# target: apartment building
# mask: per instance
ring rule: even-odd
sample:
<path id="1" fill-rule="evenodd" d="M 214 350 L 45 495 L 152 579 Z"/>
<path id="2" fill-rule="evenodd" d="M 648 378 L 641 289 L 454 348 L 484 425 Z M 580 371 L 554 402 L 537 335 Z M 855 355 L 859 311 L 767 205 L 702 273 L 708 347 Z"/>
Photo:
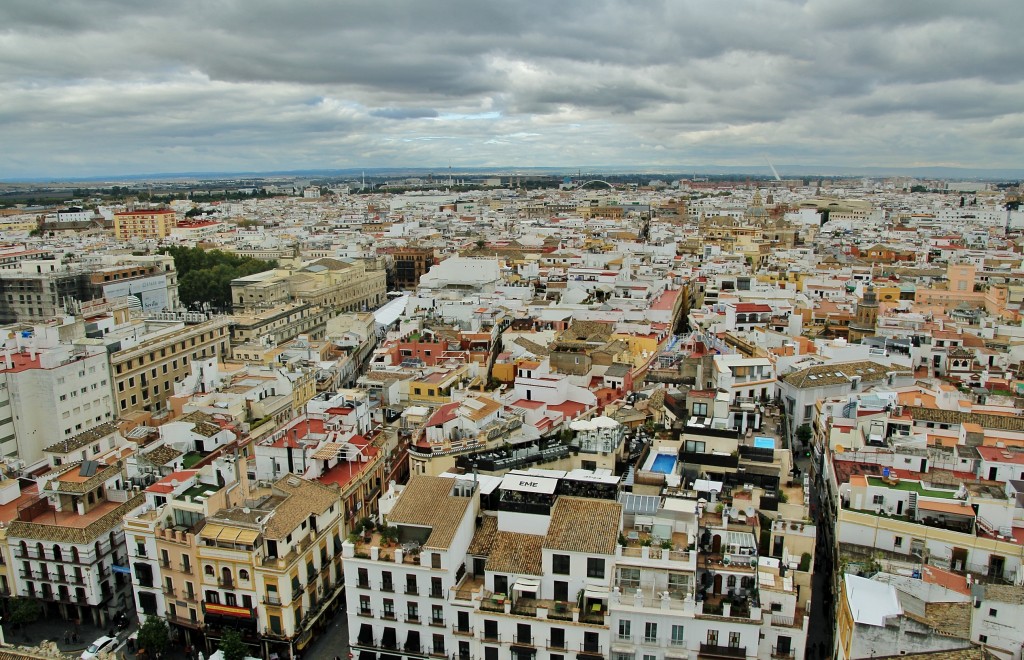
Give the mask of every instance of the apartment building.
<path id="1" fill-rule="evenodd" d="M 41 327 L 34 330 L 19 331 L 14 340 L 8 340 L 8 346 L 0 362 L 0 435 L 0 453 L 13 460 L 21 461 L 22 468 L 36 466 L 44 459 L 44 448 L 55 441 L 84 437 L 84 432 L 111 421 L 116 416 L 112 397 L 107 353 L 102 347 L 60 342 L 60 329 L 52 327 Z"/>
<path id="2" fill-rule="evenodd" d="M 174 383 L 190 375 L 190 361 L 211 357 L 229 356 L 230 343 L 229 328 L 230 320 L 225 318 L 216 318 L 193 325 L 177 322 L 147 321 L 121 328 L 104 336 L 104 340 L 115 348 L 110 357 L 110 362 L 117 413 L 121 415 L 137 412 L 155 414 L 170 410 L 169 400 L 174 393 Z"/>
<path id="3" fill-rule="evenodd" d="M 739 658 L 802 657 L 808 623 L 787 562 L 750 552 L 754 537 L 738 528 L 709 531 L 699 549 L 694 542 L 703 526 L 698 501 L 622 494 L 584 482 L 561 482 L 551 471 L 512 472 L 502 477 L 414 476 L 407 487 L 382 509 L 387 527 L 350 540 L 344 546 L 352 649 L 364 658 L 398 655 L 470 658 L 593 658 Z"/>
<path id="4" fill-rule="evenodd" d="M 114 233 L 116 238 L 121 241 L 126 241 L 134 239 L 148 239 L 159 240 L 170 235 L 176 224 L 176 213 L 170 209 L 145 209 L 114 213 Z"/>
<path id="5" fill-rule="evenodd" d="M 197 558 L 208 648 L 215 649 L 224 631 L 229 628 L 240 632 L 245 642 L 257 648 L 252 655 L 294 657 L 310 643 L 321 619 L 327 620 L 334 614 L 344 587 L 341 564 L 342 530 L 341 505 L 335 488 L 290 475 L 268 485 L 261 484 L 250 490 L 243 506 L 230 507 L 213 514 L 197 535 Z"/>
<path id="6" fill-rule="evenodd" d="M 333 313 L 330 309 L 304 302 L 280 303 L 266 308 L 247 308 L 234 314 L 231 332 L 232 343 L 236 345 L 249 343 L 282 344 L 303 335 L 313 340 L 318 340 L 324 337 L 327 324 Z"/>
<path id="7" fill-rule="evenodd" d="M 434 252 L 432 248 L 410 247 L 398 248 L 392 252 L 395 270 L 395 287 L 399 289 L 415 289 L 421 276 L 427 272 L 434 262 Z"/>
<path id="8" fill-rule="evenodd" d="M 147 506 L 126 522 L 132 555 L 136 606 L 141 615 L 161 616 L 190 643 L 209 652 L 216 649 L 225 630 L 236 630 L 250 649 L 250 655 L 261 657 L 295 657 L 314 637 L 321 621 L 333 615 L 343 588 L 341 562 L 342 526 L 341 506 L 336 488 L 288 475 L 274 482 L 231 481 L 217 476 L 245 475 L 244 467 L 224 462 L 209 469 L 179 471 L 166 476 L 146 489 Z"/>
<path id="9" fill-rule="evenodd" d="M 169 473 L 145 489 L 146 502 L 136 514 L 125 519 L 124 528 L 130 557 L 136 610 L 143 621 L 146 616 L 161 617 L 187 643 L 201 648 L 204 643 L 205 610 L 201 607 L 202 596 L 197 566 L 197 533 L 203 528 L 206 518 L 227 505 L 229 486 L 219 485 L 213 466 L 197 470 L 184 470 Z"/>
<path id="10" fill-rule="evenodd" d="M 42 600 L 46 616 L 72 621 L 86 620 L 97 626 L 107 626 L 115 612 L 123 609 L 131 602 L 130 578 L 120 569 L 129 563 L 122 520 L 137 512 L 145 503 L 145 497 L 129 489 L 125 462 L 108 453 L 105 458 L 110 463 L 88 460 L 58 466 L 33 483 L 9 479 L 0 482 L 0 511 L 4 524 L 0 531 L 0 542 L 11 565 L 9 572 L 9 595 Z"/>

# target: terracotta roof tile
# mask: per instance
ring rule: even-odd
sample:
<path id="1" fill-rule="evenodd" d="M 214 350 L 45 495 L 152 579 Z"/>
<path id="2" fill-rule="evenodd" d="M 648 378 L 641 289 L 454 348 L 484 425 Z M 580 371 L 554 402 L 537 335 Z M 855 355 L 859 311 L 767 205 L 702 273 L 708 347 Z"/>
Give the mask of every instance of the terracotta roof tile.
<path id="1" fill-rule="evenodd" d="M 610 555 L 614 554 L 620 528 L 622 509 L 621 505 L 613 501 L 587 498 L 560 496 L 553 507 L 547 535 L 543 547 L 547 549 Z"/>
<path id="2" fill-rule="evenodd" d="M 430 527 L 432 531 L 423 545 L 428 548 L 448 549 L 471 501 L 470 498 L 451 495 L 455 480 L 449 478 L 418 475 L 409 482 L 387 519 L 390 524 L 403 524 Z"/>
<path id="3" fill-rule="evenodd" d="M 486 563 L 486 570 L 502 573 L 524 574 L 542 576 L 542 546 L 545 540 L 544 536 L 513 532 L 498 531 L 495 536 L 492 549 Z"/>

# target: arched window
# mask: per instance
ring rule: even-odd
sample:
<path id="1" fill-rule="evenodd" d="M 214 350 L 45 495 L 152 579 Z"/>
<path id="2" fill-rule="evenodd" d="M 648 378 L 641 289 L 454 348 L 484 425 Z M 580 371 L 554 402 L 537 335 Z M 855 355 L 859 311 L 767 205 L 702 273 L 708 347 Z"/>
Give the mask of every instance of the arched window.
<path id="1" fill-rule="evenodd" d="M 79 563 L 79 552 L 77 547 L 73 546 L 71 551 L 72 555 L 72 561 L 75 563 Z"/>
<path id="2" fill-rule="evenodd" d="M 39 559 L 45 559 L 45 553 L 43 543 L 39 542 L 36 547 L 37 553 Z"/>
<path id="3" fill-rule="evenodd" d="M 204 570 L 205 575 L 212 576 L 216 575 L 215 574 L 215 570 L 213 566 L 214 565 L 205 565 Z"/>
<path id="4" fill-rule="evenodd" d="M 250 580 L 249 579 L 249 572 L 245 569 L 240 569 L 239 572 L 239 580 L 246 581 Z"/>
<path id="5" fill-rule="evenodd" d="M 737 579 L 735 575 L 729 575 L 727 581 L 727 588 L 731 589 L 735 588 L 737 583 Z"/>
<path id="6" fill-rule="evenodd" d="M 60 546 L 56 544 L 54 544 L 52 549 L 53 555 L 55 561 L 62 561 L 62 552 Z"/>

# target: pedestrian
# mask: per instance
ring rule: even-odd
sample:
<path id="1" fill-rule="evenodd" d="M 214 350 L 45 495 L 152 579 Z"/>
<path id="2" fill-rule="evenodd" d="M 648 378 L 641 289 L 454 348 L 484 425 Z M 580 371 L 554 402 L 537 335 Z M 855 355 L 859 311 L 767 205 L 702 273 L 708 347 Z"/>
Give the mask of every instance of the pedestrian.
<path id="1" fill-rule="evenodd" d="M 66 629 L 63 634 L 63 641 L 65 645 L 68 645 L 70 640 L 70 632 Z"/>

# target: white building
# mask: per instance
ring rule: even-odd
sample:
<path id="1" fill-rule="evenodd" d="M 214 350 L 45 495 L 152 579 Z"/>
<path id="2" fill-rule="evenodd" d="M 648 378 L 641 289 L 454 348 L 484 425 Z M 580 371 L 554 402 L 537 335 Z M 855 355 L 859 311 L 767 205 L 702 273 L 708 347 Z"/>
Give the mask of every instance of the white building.
<path id="1" fill-rule="evenodd" d="M 0 452 L 3 456 L 22 460 L 28 467 L 41 463 L 43 448 L 60 439 L 67 439 L 113 419 L 114 413 L 110 382 L 108 353 L 100 346 L 60 343 L 58 328 L 40 327 L 29 337 L 9 339 L 0 363 L 0 420 Z"/>

